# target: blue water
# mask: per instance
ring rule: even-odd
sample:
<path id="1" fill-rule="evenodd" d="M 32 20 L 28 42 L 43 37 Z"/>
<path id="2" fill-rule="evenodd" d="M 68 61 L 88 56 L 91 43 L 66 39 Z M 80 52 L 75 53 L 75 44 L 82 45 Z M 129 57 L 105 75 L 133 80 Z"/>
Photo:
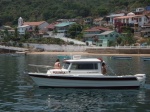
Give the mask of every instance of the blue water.
<path id="1" fill-rule="evenodd" d="M 52 88 L 44 89 L 37 87 L 35 83 L 31 79 L 31 78 L 23 73 L 25 70 L 30 69 L 27 64 L 53 65 L 56 59 L 57 55 L 31 55 L 15 57 L 13 56 L 1 54 L 0 57 L 0 112 L 150 112 L 150 61 L 143 61 L 139 56 L 135 57 L 131 60 L 117 60 L 113 59 L 109 56 L 84 56 L 87 57 L 99 57 L 104 59 L 107 64 L 108 74 L 119 75 L 132 74 L 141 73 L 145 73 L 147 77 L 146 80 L 146 84 L 144 88 L 137 90 L 119 90 L 87 89 L 64 89 L 66 88 L 60 89 Z"/>

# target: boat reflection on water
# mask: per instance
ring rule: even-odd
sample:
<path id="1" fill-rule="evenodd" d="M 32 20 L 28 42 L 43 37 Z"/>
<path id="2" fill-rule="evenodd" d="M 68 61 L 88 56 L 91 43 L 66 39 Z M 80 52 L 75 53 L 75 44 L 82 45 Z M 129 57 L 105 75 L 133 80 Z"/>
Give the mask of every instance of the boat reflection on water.
<path id="1" fill-rule="evenodd" d="M 111 111 L 109 110 L 118 111 L 122 111 L 122 109 L 127 112 L 130 107 L 130 110 L 137 110 L 136 112 L 137 112 L 146 101 L 146 99 L 145 90 L 105 90 L 93 89 L 95 90 L 90 90 L 66 89 L 57 90 L 59 89 L 49 89 L 49 93 L 47 95 L 47 105 L 50 110 L 55 111 L 63 111 L 64 109 L 68 111 L 79 111 L 90 110 L 95 112 L 98 111 Z M 141 108 L 140 112 L 142 110 Z"/>

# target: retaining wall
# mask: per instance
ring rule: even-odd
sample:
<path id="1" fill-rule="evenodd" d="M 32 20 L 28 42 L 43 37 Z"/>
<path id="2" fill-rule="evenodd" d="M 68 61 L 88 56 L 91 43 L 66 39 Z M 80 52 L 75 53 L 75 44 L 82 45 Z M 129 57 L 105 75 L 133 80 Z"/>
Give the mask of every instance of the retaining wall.
<path id="1" fill-rule="evenodd" d="M 86 48 L 86 50 L 85 51 L 89 53 L 94 53 L 109 54 L 150 54 L 150 48 L 124 48 L 126 49 L 122 48 L 117 49 L 119 48 L 95 48 L 97 49 L 93 48 Z"/>

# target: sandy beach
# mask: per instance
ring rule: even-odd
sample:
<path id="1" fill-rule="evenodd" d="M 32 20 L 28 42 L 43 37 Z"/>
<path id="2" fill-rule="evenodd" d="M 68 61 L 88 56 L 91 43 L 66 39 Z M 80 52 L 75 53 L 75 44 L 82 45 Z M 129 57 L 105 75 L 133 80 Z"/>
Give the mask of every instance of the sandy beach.
<path id="1" fill-rule="evenodd" d="M 74 55 L 101 55 L 106 56 L 104 55 L 109 56 L 150 56 L 150 54 L 105 54 L 95 53 L 81 52 L 29 52 L 26 54 L 48 54 L 61 55 L 71 55 L 69 54 Z"/>

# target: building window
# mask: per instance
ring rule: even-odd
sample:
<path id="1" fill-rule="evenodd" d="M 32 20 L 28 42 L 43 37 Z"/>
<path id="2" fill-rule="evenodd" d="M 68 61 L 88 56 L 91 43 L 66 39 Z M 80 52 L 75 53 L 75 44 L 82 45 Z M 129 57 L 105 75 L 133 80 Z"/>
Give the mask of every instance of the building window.
<path id="1" fill-rule="evenodd" d="M 143 21 L 141 20 L 143 19 L 139 18 L 139 22 Z"/>
<path id="2" fill-rule="evenodd" d="M 105 37 L 108 37 L 108 35 L 105 35 Z"/>
<path id="3" fill-rule="evenodd" d="M 103 40 L 100 40 L 97 42 L 102 43 L 103 43 Z"/>
<path id="4" fill-rule="evenodd" d="M 132 21 L 134 21 L 134 18 L 132 16 Z"/>
<path id="5" fill-rule="evenodd" d="M 125 19 L 123 19 L 123 23 L 125 23 Z"/>

